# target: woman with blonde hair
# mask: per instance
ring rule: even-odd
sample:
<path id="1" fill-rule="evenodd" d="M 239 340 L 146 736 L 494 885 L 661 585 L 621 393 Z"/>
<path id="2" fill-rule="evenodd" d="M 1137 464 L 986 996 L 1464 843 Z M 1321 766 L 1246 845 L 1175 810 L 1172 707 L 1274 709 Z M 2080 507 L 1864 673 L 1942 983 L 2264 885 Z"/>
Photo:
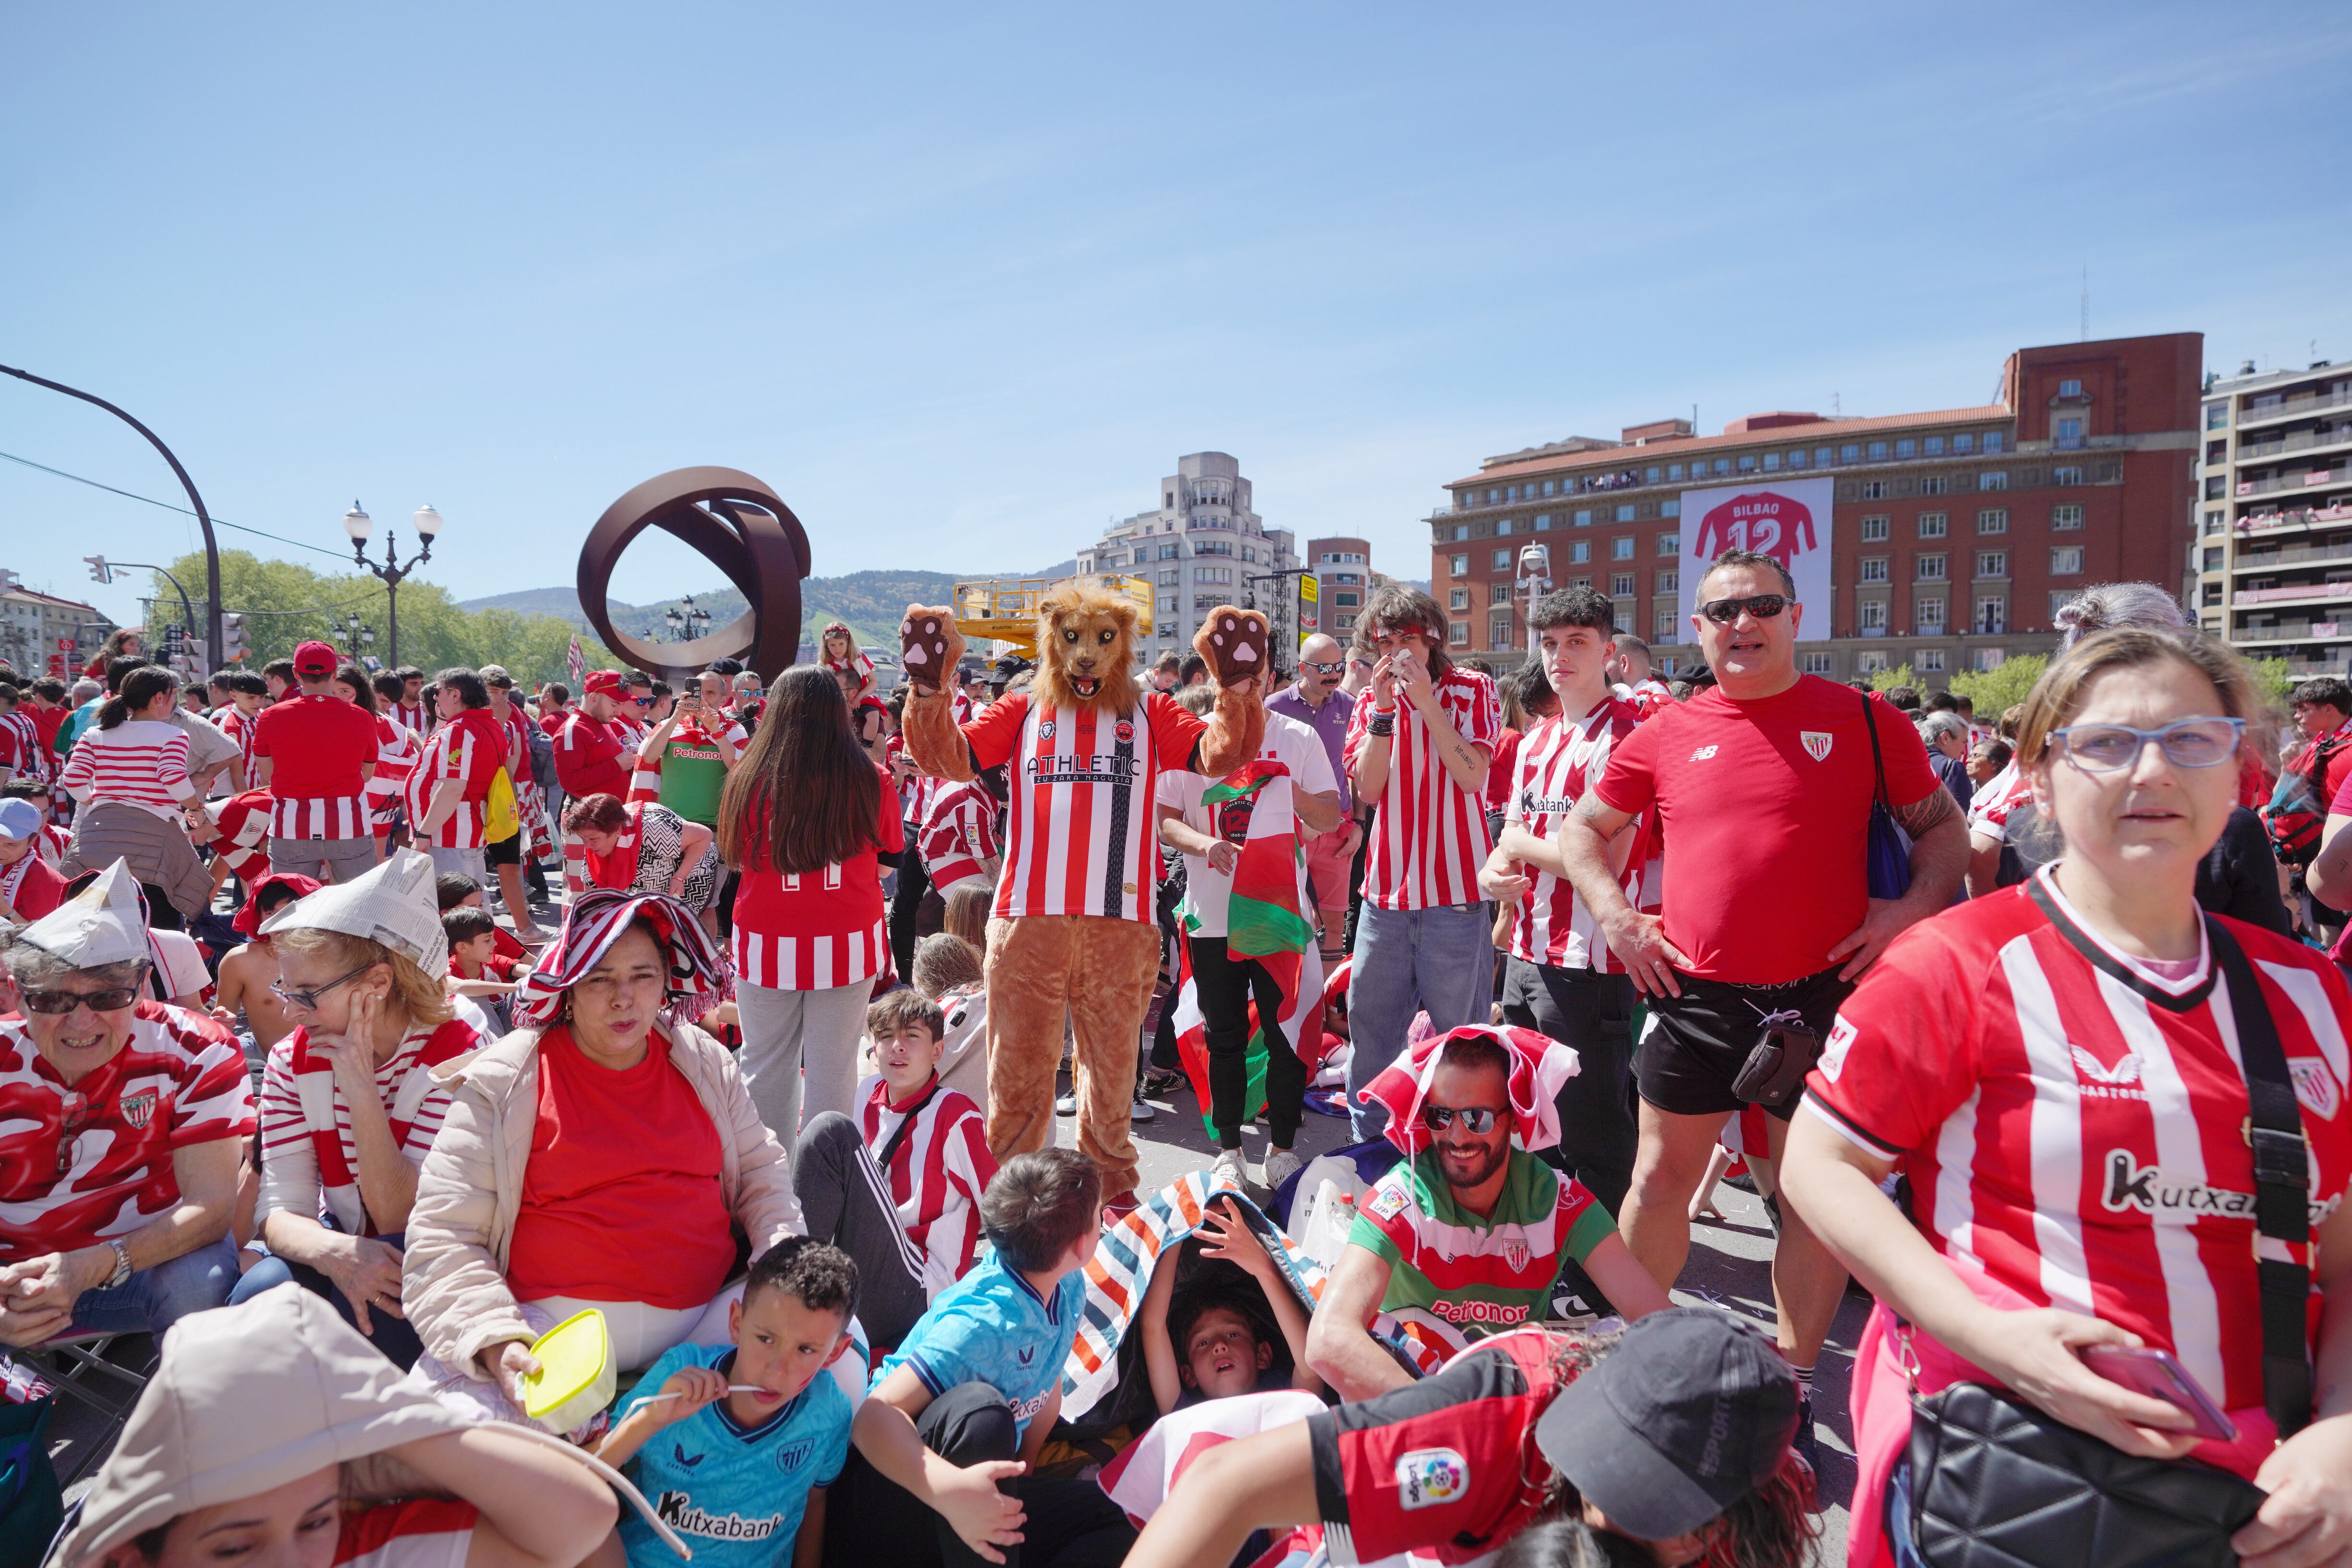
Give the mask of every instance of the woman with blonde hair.
<path id="1" fill-rule="evenodd" d="M 2333 963 L 2285 936 L 2199 909 L 2197 872 L 2232 814 L 2242 732 L 2260 705 L 2247 667 L 2214 640 L 2166 631 L 2121 628 L 2086 637 L 2044 675 L 2028 700 L 2016 754 L 2041 817 L 2062 831 L 2064 855 L 2019 885 L 1968 902 L 1897 937 L 1843 1006 L 1789 1136 L 1780 1194 L 1878 1301 L 1857 1352 L 1852 1413 L 1859 1469 L 1849 1562 L 1866 1566 L 1903 1560 L 1890 1535 L 1886 1499 L 1941 1495 L 1938 1475 L 1907 1475 L 1915 1400 L 1969 1383 L 2004 1391 L 2059 1424 L 2141 1458 L 2194 1458 L 2252 1480 L 2268 1496 L 2229 1543 L 2253 1568 L 2338 1561 L 2352 1530 L 2352 1119 L 2346 1114 L 2352 998 Z M 2103 1375 L 2084 1352 L 2164 1352 L 2234 1424 L 2200 1437 L 2189 1412 Z M 1898 1170 L 1909 1182 L 1907 1215 L 1879 1185 Z M 2044 1545 L 2073 1540 L 2063 1525 L 2043 1529 Z"/>
<path id="2" fill-rule="evenodd" d="M 942 933 L 961 937 L 985 959 L 988 945 L 987 930 L 990 910 L 997 892 L 993 884 L 984 879 L 969 879 L 949 892 L 944 901 Z"/>
<path id="3" fill-rule="evenodd" d="M 291 1279 L 331 1301 L 341 1315 L 404 1371 L 415 1363 L 422 1348 L 401 1307 L 404 1236 L 423 1161 L 442 1124 L 450 1097 L 432 1070 L 480 1047 L 478 1031 L 454 1016 L 441 978 L 448 962 L 429 856 L 405 848 L 349 883 L 320 889 L 273 914 L 263 929 L 279 976 L 270 987 L 297 1027 L 269 1050 L 261 1089 L 261 1191 L 256 1218 L 270 1255 L 246 1273 L 230 1298 L 233 1305 Z"/>

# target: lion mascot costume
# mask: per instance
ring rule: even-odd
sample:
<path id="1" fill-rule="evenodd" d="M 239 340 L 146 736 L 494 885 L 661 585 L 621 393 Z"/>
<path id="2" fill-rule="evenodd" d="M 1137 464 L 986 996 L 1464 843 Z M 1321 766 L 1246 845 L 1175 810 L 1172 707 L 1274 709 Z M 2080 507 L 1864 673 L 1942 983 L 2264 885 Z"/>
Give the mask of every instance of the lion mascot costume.
<path id="1" fill-rule="evenodd" d="M 960 781 L 1007 763 L 1011 784 L 1003 867 L 991 916 L 987 960 L 988 1144 L 1000 1161 L 1052 1142 L 1055 1076 L 1068 1017 L 1074 1037 L 1077 1147 L 1101 1169 L 1106 1199 L 1131 1201 L 1139 1168 L 1129 1129 L 1141 1028 L 1158 976 L 1161 937 L 1154 915 L 1159 858 L 1153 790 L 1162 770 L 1224 775 L 1255 757 L 1264 741 L 1267 632 L 1263 616 L 1226 606 L 1212 611 L 1193 641 L 1219 685 L 1213 715 L 1205 721 L 1137 682 L 1136 609 L 1100 586 L 1071 581 L 1047 593 L 1037 607 L 1038 667 L 1030 690 L 1009 693 L 967 724 L 955 724 L 946 681 L 965 648 L 948 607 L 910 606 L 901 629 L 903 666 L 913 687 L 902 721 L 906 751 L 925 775 Z"/>

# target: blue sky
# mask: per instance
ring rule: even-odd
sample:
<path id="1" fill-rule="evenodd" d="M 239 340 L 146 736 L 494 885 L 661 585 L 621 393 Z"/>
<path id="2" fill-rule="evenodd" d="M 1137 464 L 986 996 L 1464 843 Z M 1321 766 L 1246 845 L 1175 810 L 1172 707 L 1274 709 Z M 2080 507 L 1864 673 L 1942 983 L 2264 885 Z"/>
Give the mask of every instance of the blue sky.
<path id="1" fill-rule="evenodd" d="M 764 477 L 810 525 L 820 574 L 908 563 L 960 571 L 1044 564 L 1146 505 L 1181 451 L 1234 452 L 1271 525 L 1370 536 L 1378 565 L 1421 576 L 1438 487 L 1496 451 L 1697 409 L 1703 428 L 1767 407 L 1879 413 L 1986 402 L 2011 348 L 2074 339 L 2085 265 L 2093 336 L 2201 329 L 2211 367 L 2352 358 L 2346 140 L 2329 132 L 2327 88 L 2352 61 L 2352 18 L 2341 5 L 2281 2 L 2254 17 L 2221 5 L 1339 6 L 9 6 L 0 24 L 0 358 L 123 403 L 172 442 L 219 516 L 341 552 L 341 513 L 356 495 L 383 524 L 430 500 L 448 521 L 429 574 L 463 596 L 570 582 L 583 531 L 622 490 L 668 467 L 721 462 Z M 194 535 L 174 516 L 0 461 L 0 566 L 125 615 L 131 593 L 87 584 L 81 554 L 161 560 Z M 169 472 L 111 419 L 47 393 L 0 379 L 0 450 L 168 499 Z M 635 550 L 615 592 L 638 601 L 714 584 L 717 574 L 667 540 Z"/>

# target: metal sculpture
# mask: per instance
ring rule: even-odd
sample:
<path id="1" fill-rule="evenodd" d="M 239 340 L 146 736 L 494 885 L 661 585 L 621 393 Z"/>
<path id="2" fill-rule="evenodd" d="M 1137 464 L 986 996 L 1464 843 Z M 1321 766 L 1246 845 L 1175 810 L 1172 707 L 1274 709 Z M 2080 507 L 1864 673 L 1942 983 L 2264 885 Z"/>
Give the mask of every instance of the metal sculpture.
<path id="1" fill-rule="evenodd" d="M 590 531 L 582 548 L 576 585 L 583 613 L 607 648 L 633 667 L 677 683 L 720 658 L 734 658 L 770 681 L 795 661 L 799 646 L 802 614 L 801 582 L 810 572 L 810 550 L 804 529 L 787 505 L 761 481 L 741 471 L 716 466 L 676 469 L 643 482 L 610 505 Z M 748 611 L 727 626 L 689 641 L 656 645 L 614 628 L 606 604 L 612 574 L 629 543 L 649 525 L 672 533 L 717 566 L 746 598 Z"/>

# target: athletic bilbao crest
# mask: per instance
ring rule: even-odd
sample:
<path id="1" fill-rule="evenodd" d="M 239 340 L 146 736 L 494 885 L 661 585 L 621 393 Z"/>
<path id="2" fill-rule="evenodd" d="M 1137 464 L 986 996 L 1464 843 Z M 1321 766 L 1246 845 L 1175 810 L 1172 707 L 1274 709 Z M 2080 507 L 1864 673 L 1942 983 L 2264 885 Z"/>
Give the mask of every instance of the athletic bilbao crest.
<path id="1" fill-rule="evenodd" d="M 142 1130 L 148 1125 L 158 1101 L 158 1096 L 155 1090 L 145 1090 L 123 1096 L 120 1102 L 120 1109 L 125 1121 L 134 1129 Z"/>
<path id="2" fill-rule="evenodd" d="M 1530 1257 L 1529 1246 L 1523 1241 L 1510 1241 L 1504 1244 L 1503 1254 L 1507 1268 L 1515 1273 L 1525 1271 Z"/>
<path id="3" fill-rule="evenodd" d="M 1825 761 L 1832 747 L 1833 737 L 1830 732 L 1806 731 L 1801 732 L 1801 740 L 1804 749 L 1816 762 Z"/>
<path id="4" fill-rule="evenodd" d="M 1400 1457 L 1394 1463 L 1399 1508 L 1412 1510 L 1457 1501 L 1467 1492 L 1469 1481 L 1467 1462 L 1458 1451 L 1443 1447 L 1412 1450 Z"/>
<path id="5" fill-rule="evenodd" d="M 2340 1103 L 2338 1085 L 2323 1060 L 2312 1058 L 2294 1058 L 2287 1062 L 2297 1100 L 2315 1115 L 2325 1120 L 2333 1120 Z"/>

